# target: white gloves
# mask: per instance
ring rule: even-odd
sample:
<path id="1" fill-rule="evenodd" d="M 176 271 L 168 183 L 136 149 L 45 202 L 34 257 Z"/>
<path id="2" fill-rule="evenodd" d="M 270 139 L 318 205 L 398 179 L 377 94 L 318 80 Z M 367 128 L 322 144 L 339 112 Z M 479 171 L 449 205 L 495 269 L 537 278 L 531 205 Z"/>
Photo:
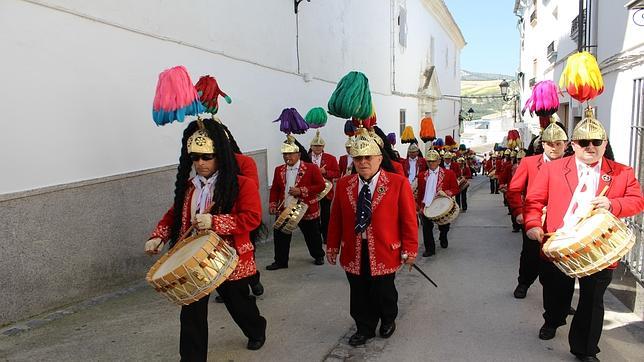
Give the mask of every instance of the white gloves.
<path id="1" fill-rule="evenodd" d="M 144 250 L 146 254 L 151 255 L 158 254 L 161 249 L 163 248 L 164 244 L 164 242 L 160 239 L 162 238 L 153 238 L 148 240 L 145 244 Z"/>
<path id="2" fill-rule="evenodd" d="M 197 228 L 201 230 L 207 230 L 211 229 L 212 225 L 212 215 L 210 214 L 196 214 L 195 217 L 195 223 Z"/>

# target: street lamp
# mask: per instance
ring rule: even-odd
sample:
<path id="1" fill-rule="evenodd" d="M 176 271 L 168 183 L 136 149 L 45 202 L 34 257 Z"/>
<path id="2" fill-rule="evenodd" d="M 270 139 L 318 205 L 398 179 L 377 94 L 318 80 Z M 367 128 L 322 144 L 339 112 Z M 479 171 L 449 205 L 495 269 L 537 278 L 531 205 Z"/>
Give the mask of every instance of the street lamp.
<path id="1" fill-rule="evenodd" d="M 472 109 L 474 108 L 471 108 L 467 111 L 468 115 L 468 121 L 471 121 L 473 117 L 473 114 L 476 112 Z"/>
<path id="2" fill-rule="evenodd" d="M 512 101 L 514 102 L 513 106 L 514 110 L 513 114 L 514 116 L 514 123 L 516 123 L 517 119 L 517 108 L 519 96 L 519 94 L 515 93 L 509 96 L 508 97 L 508 93 L 510 86 L 510 85 L 504 78 L 501 83 L 499 85 L 502 97 L 502 98 L 505 102 Z"/>

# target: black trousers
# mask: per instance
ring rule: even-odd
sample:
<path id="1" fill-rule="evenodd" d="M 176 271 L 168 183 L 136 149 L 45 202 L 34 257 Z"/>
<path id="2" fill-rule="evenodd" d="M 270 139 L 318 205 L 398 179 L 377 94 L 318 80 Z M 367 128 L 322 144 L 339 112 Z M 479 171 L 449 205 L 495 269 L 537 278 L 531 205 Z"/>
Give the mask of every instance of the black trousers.
<path id="1" fill-rule="evenodd" d="M 227 281 L 221 284 L 216 290 L 223 299 L 226 307 L 233 319 L 240 328 L 246 337 L 252 340 L 259 340 L 265 338 L 266 319 L 261 316 L 254 297 L 249 294 L 249 277 L 234 281 Z M 181 361 L 206 361 L 208 349 L 208 324 L 207 319 L 209 294 L 198 301 L 186 306 L 182 306 L 180 316 L 181 327 L 180 332 L 180 349 Z"/>
<path id="2" fill-rule="evenodd" d="M 543 316 L 546 324 L 550 327 L 555 328 L 566 324 L 566 318 L 569 312 L 574 290 L 575 279 L 567 276 L 556 267 L 553 263 L 539 258 L 539 279 L 543 287 L 543 303 L 544 311 Z"/>
<path id="3" fill-rule="evenodd" d="M 395 285 L 395 273 L 379 276 L 371 276 L 369 264 L 369 254 L 366 240 L 362 240 L 361 263 L 360 275 L 346 273 L 350 288 L 350 314 L 356 324 L 358 333 L 370 337 L 375 336 L 375 331 L 379 321 L 383 324 L 388 324 L 394 322 L 398 313 L 397 300 L 398 302 L 398 294 Z"/>
<path id="4" fill-rule="evenodd" d="M 301 220 L 298 225 L 304 236 L 310 255 L 314 258 L 320 258 L 325 256 L 325 253 L 322 247 L 322 240 L 319 227 L 320 220 L 317 218 L 309 220 Z M 275 230 L 274 231 L 274 245 L 275 255 L 274 259 L 276 263 L 285 266 L 289 265 L 288 264 L 292 235 Z"/>
<path id="5" fill-rule="evenodd" d="M 613 270 L 609 269 L 605 269 L 601 271 L 579 279 L 580 289 L 580 296 L 578 305 L 572 321 L 568 337 L 570 346 L 570 350 L 573 354 L 586 355 L 594 355 L 600 352 L 598 345 L 602 331 L 604 312 L 603 298 L 606 290 L 612 279 Z"/>
<path id="6" fill-rule="evenodd" d="M 490 189 L 491 193 L 499 193 L 498 188 L 499 187 L 498 183 L 498 179 L 494 179 L 490 178 Z"/>
<path id="7" fill-rule="evenodd" d="M 522 248 L 520 256 L 518 283 L 529 286 L 534 282 L 539 275 L 539 268 L 541 244 L 537 241 L 528 238 L 524 229 L 522 227 Z"/>
<path id="8" fill-rule="evenodd" d="M 435 242 L 433 234 L 434 223 L 423 214 L 421 214 L 423 234 L 423 238 L 425 250 L 431 253 L 435 253 Z M 444 225 L 438 225 L 439 235 L 439 240 L 443 241 L 447 240 L 447 234 L 450 228 L 450 224 L 446 224 Z"/>
<path id="9" fill-rule="evenodd" d="M 328 230 L 328 226 L 330 217 L 331 201 L 325 197 L 319 202 L 320 208 L 320 230 L 322 235 L 322 239 L 324 243 L 326 243 Z"/>
<path id="10" fill-rule="evenodd" d="M 456 202 L 462 210 L 467 210 L 467 191 L 469 187 L 467 187 L 458 193 L 455 197 Z"/>

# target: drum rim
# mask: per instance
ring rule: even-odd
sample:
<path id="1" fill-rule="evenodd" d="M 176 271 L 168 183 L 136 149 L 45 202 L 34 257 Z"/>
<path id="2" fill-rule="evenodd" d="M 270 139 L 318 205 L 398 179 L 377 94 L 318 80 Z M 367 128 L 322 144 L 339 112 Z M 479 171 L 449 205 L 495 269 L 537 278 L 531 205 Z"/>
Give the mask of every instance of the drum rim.
<path id="1" fill-rule="evenodd" d="M 426 205 L 423 210 L 423 215 L 432 221 L 440 219 L 449 215 L 454 209 L 454 205 L 458 206 L 457 205 L 456 202 L 450 197 L 440 196 L 436 196 L 435 198 L 430 205 Z M 425 211 L 426 210 L 438 199 L 446 199 L 450 201 L 451 207 L 447 209 L 448 210 L 436 216 L 428 216 Z"/>

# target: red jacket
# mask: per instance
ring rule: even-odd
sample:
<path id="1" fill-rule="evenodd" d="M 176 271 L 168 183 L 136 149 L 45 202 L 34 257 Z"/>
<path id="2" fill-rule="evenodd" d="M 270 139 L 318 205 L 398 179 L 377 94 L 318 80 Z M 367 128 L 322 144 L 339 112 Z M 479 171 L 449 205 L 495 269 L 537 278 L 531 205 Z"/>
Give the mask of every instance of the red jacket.
<path id="1" fill-rule="evenodd" d="M 460 177 L 461 177 L 461 170 L 460 165 L 456 162 L 452 162 L 454 161 L 450 162 L 450 166 L 449 170 L 453 171 L 457 179 Z M 445 161 L 441 162 L 440 167 L 446 170 L 448 169 L 446 168 L 445 167 Z"/>
<path id="2" fill-rule="evenodd" d="M 489 173 L 495 166 L 495 165 L 492 159 L 491 158 L 486 161 L 485 160 L 484 170 Z"/>
<path id="3" fill-rule="evenodd" d="M 247 177 L 238 175 L 239 191 L 237 199 L 230 214 L 224 214 L 212 215 L 212 230 L 225 240 L 228 244 L 234 248 L 239 256 L 239 261 L 233 273 L 229 276 L 227 280 L 236 280 L 256 274 L 256 265 L 253 253 L 254 247 L 250 240 L 249 233 L 260 225 L 262 214 L 260 196 L 258 189 L 253 180 Z M 164 242 L 169 239 L 172 226 L 174 222 L 174 209 L 172 206 L 164 215 L 149 238 L 161 238 Z M 190 227 L 192 215 L 191 211 L 192 199 L 195 188 L 190 181 L 184 199 L 182 214 L 181 235 Z"/>
<path id="4" fill-rule="evenodd" d="M 453 171 L 439 168 L 438 180 L 437 181 L 436 192 L 443 190 L 448 196 L 454 196 L 460 192 L 457 179 Z M 429 170 L 427 170 L 419 175 L 418 184 L 418 189 L 416 202 L 418 210 L 422 210 L 425 206 L 424 202 L 423 202 Z"/>
<path id="5" fill-rule="evenodd" d="M 340 170 L 336 158 L 332 155 L 327 153 L 323 153 L 320 164 L 320 169 L 324 168 L 326 173 L 322 176 L 327 180 L 331 181 L 333 183 L 336 179 L 340 177 Z M 332 188 L 330 192 L 324 197 L 329 200 L 333 200 L 334 188 Z"/>
<path id="6" fill-rule="evenodd" d="M 299 187 L 302 192 L 301 199 L 309 205 L 306 213 L 303 219 L 310 220 L 319 217 L 319 204 L 315 197 L 324 189 L 325 183 L 318 167 L 314 164 L 305 162 L 300 160 L 300 164 L 294 187 Z M 269 202 L 269 213 L 277 215 L 284 209 L 285 205 L 282 204 L 285 196 L 286 174 L 286 163 L 276 167 L 270 191 Z"/>
<path id="7" fill-rule="evenodd" d="M 499 183 L 499 185 L 502 186 L 507 185 L 510 181 L 512 177 L 512 172 L 514 164 L 511 162 L 504 161 L 502 165 L 500 170 L 498 169 L 497 168 L 497 172 Z"/>
<path id="8" fill-rule="evenodd" d="M 466 163 L 461 165 L 460 162 L 459 164 L 461 171 L 461 176 L 466 178 L 467 179 L 472 179 L 472 172 L 469 165 Z"/>
<path id="9" fill-rule="evenodd" d="M 372 217 L 371 222 L 366 231 L 370 258 L 370 268 L 372 276 L 394 273 L 402 264 L 401 254 L 405 253 L 414 257 L 418 254 L 418 226 L 411 188 L 407 179 L 402 176 L 381 169 L 372 199 Z M 355 233 L 356 208 L 359 183 L 357 173 L 338 180 L 336 196 L 333 202 L 327 240 L 327 254 L 334 258 L 340 253 L 340 264 L 346 272 L 353 274 L 360 275 L 362 235 Z"/>
<path id="10" fill-rule="evenodd" d="M 518 167 L 509 184 L 508 189 L 505 195 L 510 209 L 513 216 L 517 216 L 523 213 L 524 199 L 528 189 L 530 188 L 537 176 L 539 169 L 547 162 L 545 162 L 542 154 L 535 155 L 523 158 Z"/>
<path id="11" fill-rule="evenodd" d="M 419 156 L 420 157 L 417 157 L 415 166 L 416 170 L 415 175 L 416 173 L 416 178 L 422 172 L 428 169 L 428 167 L 427 163 L 425 159 Z M 409 159 L 402 159 L 402 164 L 404 172 L 405 177 L 408 177 L 410 173 L 410 164 Z"/>
<path id="12" fill-rule="evenodd" d="M 241 175 L 251 178 L 257 185 L 259 188 L 259 179 L 257 167 L 255 162 L 253 158 L 242 154 L 235 154 L 235 156 Z"/>
<path id="13" fill-rule="evenodd" d="M 554 232 L 563 226 L 563 220 L 578 182 L 577 169 L 574 155 L 547 163 L 542 167 L 532 185 L 528 188 L 528 192 L 524 207 L 524 215 L 526 230 L 536 227 L 541 227 L 542 207 L 547 206 L 546 218 L 543 228 L 546 233 Z M 605 196 L 610 200 L 612 214 L 619 218 L 632 216 L 644 211 L 644 201 L 639 184 L 635 177 L 632 168 L 610 160 L 604 157 L 602 163 L 597 191 L 597 195 L 608 185 L 608 190 Z M 610 268 L 615 268 L 618 263 L 614 263 Z"/>
<path id="14" fill-rule="evenodd" d="M 351 168 L 352 164 L 347 165 L 348 160 L 348 156 L 346 154 L 341 156 L 340 157 L 338 163 L 339 165 L 340 177 L 343 177 L 347 175 L 351 174 Z M 347 172 L 347 168 L 349 168 L 348 170 Z"/>

